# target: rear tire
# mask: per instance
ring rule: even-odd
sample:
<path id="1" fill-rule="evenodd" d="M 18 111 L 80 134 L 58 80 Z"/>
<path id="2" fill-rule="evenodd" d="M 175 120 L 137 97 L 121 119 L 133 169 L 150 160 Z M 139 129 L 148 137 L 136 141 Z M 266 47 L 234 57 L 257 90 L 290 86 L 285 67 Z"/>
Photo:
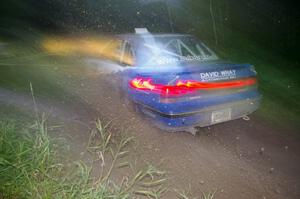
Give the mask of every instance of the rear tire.
<path id="1" fill-rule="evenodd" d="M 128 95 L 122 95 L 121 99 L 124 107 L 126 107 L 130 112 L 134 112 L 134 113 L 138 112 L 138 107 L 137 107 L 138 105 L 131 100 L 129 99 Z"/>

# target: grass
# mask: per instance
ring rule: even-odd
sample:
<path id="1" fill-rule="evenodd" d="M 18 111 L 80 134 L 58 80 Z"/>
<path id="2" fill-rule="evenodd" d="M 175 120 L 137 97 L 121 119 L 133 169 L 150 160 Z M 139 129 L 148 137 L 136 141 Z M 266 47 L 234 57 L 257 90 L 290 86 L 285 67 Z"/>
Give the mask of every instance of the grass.
<path id="1" fill-rule="evenodd" d="M 54 146 L 53 141 L 49 138 L 45 119 L 41 118 L 29 127 L 23 129 L 17 128 L 14 121 L 0 121 L 0 198 L 88 198 L 120 198 L 124 199 L 129 198 L 133 198 L 137 195 L 141 195 L 149 198 L 160 198 L 167 189 L 164 184 L 166 180 L 165 173 L 159 170 L 152 165 L 148 165 L 129 176 L 123 177 L 122 182 L 114 181 L 112 175 L 116 170 L 131 165 L 124 160 L 129 151 L 125 148 L 129 145 L 133 138 L 129 137 L 125 137 L 116 143 L 107 128 L 102 126 L 99 119 L 96 124 L 96 129 L 92 132 L 88 149 L 91 154 L 96 155 L 102 163 L 101 174 L 98 178 L 92 175 L 92 170 L 99 168 L 94 168 L 80 161 L 76 162 L 69 167 L 62 163 L 57 163 L 58 150 Z"/>
<path id="2" fill-rule="evenodd" d="M 62 100 L 69 102 L 74 98 L 74 94 L 69 93 L 63 86 L 66 75 L 59 73 L 66 68 L 72 68 L 78 60 L 74 61 L 74 58 L 69 59 L 67 58 L 63 58 L 46 53 L 41 50 L 39 44 L 34 40 L 30 40 L 33 44 L 17 41 L 19 42 L 12 42 L 8 43 L 4 50 L 5 54 L 0 54 L 0 85 L 1 87 L 21 92 L 30 92 L 28 85 L 31 83 L 35 89 L 36 96 L 40 96 L 51 99 Z M 81 68 L 77 70 L 83 70 Z"/>
<path id="3" fill-rule="evenodd" d="M 131 152 L 125 147 L 131 143 L 134 138 L 132 137 L 124 136 L 117 142 L 113 141 L 112 135 L 108 129 L 108 125 L 103 126 L 100 120 L 97 120 L 96 124 L 96 128 L 91 134 L 89 141 L 88 147 L 88 151 L 94 154 L 97 154 L 101 167 L 100 177 L 98 178 L 97 183 L 106 184 L 109 188 L 109 183 L 111 179 L 112 172 L 117 168 L 130 167 L 133 171 L 133 175 L 128 178 L 123 178 L 122 182 L 118 185 L 114 184 L 114 187 L 118 187 L 118 197 L 123 198 L 130 198 L 134 195 L 141 195 L 145 196 L 149 198 L 161 198 L 162 194 L 167 190 L 164 184 L 166 180 L 165 176 L 165 172 L 159 170 L 152 165 L 148 165 L 144 168 L 135 172 L 131 163 L 123 159 Z M 110 161 L 105 161 L 108 159 Z"/>
<path id="4" fill-rule="evenodd" d="M 202 192 L 203 196 L 202 194 L 203 198 L 204 199 L 214 199 L 215 197 L 216 191 L 212 191 L 214 192 Z"/>
<path id="5" fill-rule="evenodd" d="M 231 43 L 231 48 L 219 49 L 220 54 L 225 58 L 239 62 L 248 62 L 254 65 L 258 73 L 260 91 L 263 95 L 262 104 L 260 108 L 259 113 L 267 119 L 272 122 L 282 126 L 299 126 L 300 120 L 300 104 L 297 102 L 300 100 L 299 79 L 297 75 L 299 72 L 299 64 L 289 60 L 269 50 L 262 47 L 256 43 L 246 38 L 241 35 L 234 40 L 236 41 Z M 242 52 L 237 50 L 240 46 L 248 46 Z"/>
<path id="6" fill-rule="evenodd" d="M 86 163 L 79 161 L 69 164 L 58 162 L 58 153 L 60 149 L 55 146 L 55 141 L 49 138 L 46 122 L 43 117 L 31 125 L 25 128 L 20 128 L 15 121 L 10 120 L 0 121 L 0 198 L 63 198 L 70 199 L 75 198 L 90 199 L 94 198 L 101 199 L 113 198 L 116 199 L 149 198 L 158 199 L 163 197 L 168 188 L 166 185 L 166 173 L 158 169 L 152 165 L 147 165 L 141 169 L 134 169 L 130 162 L 125 160 L 129 153 L 128 148 L 134 138 L 125 136 L 118 140 L 112 136 L 107 125 L 103 126 L 99 119 L 96 123 L 96 128 L 92 130 L 87 150 L 95 157 L 93 162 L 99 162 L 100 167 L 94 167 Z M 122 180 L 114 180 L 113 173 L 126 167 L 132 170 L 130 174 L 122 177 Z M 187 199 L 191 198 L 189 193 L 175 191 L 178 193 L 178 198 Z M 203 193 L 202 199 L 214 199 L 215 192 Z M 100 176 L 93 175 L 94 169 L 100 169 Z"/>
<path id="7" fill-rule="evenodd" d="M 192 195 L 191 190 L 187 191 L 180 192 L 176 190 L 175 191 L 178 195 L 179 199 L 195 199 L 198 197 L 192 197 Z M 205 199 L 215 199 L 215 195 L 217 191 L 216 189 L 215 191 L 209 192 L 211 191 L 206 192 L 202 192 L 202 197 L 200 198 Z"/>
<path id="8" fill-rule="evenodd" d="M 1 121 L 0 124 L 0 169 L 0 192 L 3 198 L 46 198 L 49 194 L 49 186 L 50 190 L 56 188 L 55 177 L 51 176 L 53 172 L 60 169 L 60 165 L 54 163 L 52 157 L 54 153 L 51 148 L 44 122 L 40 123 L 36 123 L 27 130 L 21 130 L 19 133 L 13 122 Z"/>

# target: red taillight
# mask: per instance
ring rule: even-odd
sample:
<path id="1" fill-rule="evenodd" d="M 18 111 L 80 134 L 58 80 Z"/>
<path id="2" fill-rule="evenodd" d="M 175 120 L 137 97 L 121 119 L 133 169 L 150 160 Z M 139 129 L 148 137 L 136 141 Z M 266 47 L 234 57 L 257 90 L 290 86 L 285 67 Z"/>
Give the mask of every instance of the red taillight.
<path id="1" fill-rule="evenodd" d="M 170 85 L 154 84 L 150 78 L 147 79 L 143 78 L 136 78 L 130 81 L 130 85 L 134 88 L 138 90 L 150 91 L 161 95 L 165 97 L 166 96 L 179 96 L 184 94 L 191 93 L 197 90 L 223 89 L 228 88 L 237 88 L 241 87 L 250 86 L 256 84 L 257 82 L 256 78 L 249 78 L 240 80 L 236 80 L 223 82 L 200 82 L 192 80 L 180 80 L 175 84 L 177 85 Z"/>
<path id="2" fill-rule="evenodd" d="M 172 86 L 173 85 L 168 85 L 156 84 L 152 83 L 152 79 L 134 78 L 136 79 L 134 79 L 130 81 L 130 85 L 134 88 L 139 90 L 150 91 L 159 94 L 163 96 L 176 96 L 185 94 L 193 92 L 193 91 L 197 89 L 194 88 L 190 88 L 185 86 L 180 86 L 176 85 Z"/>
<path id="3" fill-rule="evenodd" d="M 155 88 L 155 87 L 153 84 L 152 86 L 151 79 L 136 78 L 130 81 L 130 85 L 135 88 L 142 90 L 154 90 Z"/>
<path id="4" fill-rule="evenodd" d="M 248 78 L 246 79 L 237 80 L 222 82 L 200 82 L 191 80 L 179 81 L 178 81 L 176 85 L 179 86 L 185 86 L 190 88 L 205 89 L 216 89 L 231 88 L 235 88 L 249 86 L 256 84 L 257 82 L 256 78 Z"/>

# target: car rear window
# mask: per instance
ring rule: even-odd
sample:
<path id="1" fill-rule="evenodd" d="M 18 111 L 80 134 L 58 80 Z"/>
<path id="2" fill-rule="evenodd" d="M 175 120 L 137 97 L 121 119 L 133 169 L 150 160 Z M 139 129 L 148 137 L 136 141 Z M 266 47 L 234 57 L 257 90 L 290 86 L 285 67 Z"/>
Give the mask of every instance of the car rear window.
<path id="1" fill-rule="evenodd" d="M 137 59 L 138 65 L 147 66 L 160 65 L 179 64 L 183 62 L 202 61 L 208 61 L 217 60 L 218 58 L 214 52 L 210 50 L 207 46 L 195 38 L 191 36 L 155 36 L 149 35 L 142 38 L 138 43 L 136 51 L 137 51 Z"/>

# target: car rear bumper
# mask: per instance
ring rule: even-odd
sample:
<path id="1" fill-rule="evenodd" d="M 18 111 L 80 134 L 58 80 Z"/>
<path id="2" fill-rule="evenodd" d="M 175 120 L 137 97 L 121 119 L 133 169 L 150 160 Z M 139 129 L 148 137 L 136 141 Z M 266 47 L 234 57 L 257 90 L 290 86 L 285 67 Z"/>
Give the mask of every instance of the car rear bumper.
<path id="1" fill-rule="evenodd" d="M 139 104 L 139 109 L 145 114 L 154 120 L 156 125 L 160 128 L 172 131 L 182 131 L 187 128 L 198 126 L 203 127 L 212 125 L 221 122 L 212 122 L 212 116 L 214 111 L 229 109 L 230 111 L 230 119 L 225 121 L 232 120 L 243 117 L 243 116 L 248 115 L 258 109 L 260 102 L 261 97 L 259 97 L 236 101 L 228 103 L 222 104 L 206 107 L 196 111 L 177 114 L 166 114 L 150 108 Z"/>

